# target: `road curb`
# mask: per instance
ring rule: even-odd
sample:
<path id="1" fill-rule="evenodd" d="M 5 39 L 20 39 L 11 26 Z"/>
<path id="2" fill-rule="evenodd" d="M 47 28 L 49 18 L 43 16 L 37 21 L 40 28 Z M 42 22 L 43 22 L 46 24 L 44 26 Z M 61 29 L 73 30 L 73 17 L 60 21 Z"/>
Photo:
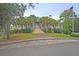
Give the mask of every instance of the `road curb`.
<path id="1" fill-rule="evenodd" d="M 5 42 L 4 40 L 4 42 L 0 42 L 0 46 L 3 46 L 13 44 L 24 42 L 29 42 L 33 41 L 46 40 L 58 40 L 54 38 L 32 38 L 34 39 L 22 40 L 18 40 Z"/>
<path id="2" fill-rule="evenodd" d="M 65 39 L 55 38 L 50 37 L 46 38 L 34 38 L 26 40 L 27 39 L 23 40 L 25 39 L 21 40 L 18 40 L 5 42 L 4 40 L 4 42 L 0 42 L 0 46 L 3 46 L 13 44 L 24 42 L 29 42 L 33 41 L 46 40 L 63 40 Z M 69 40 L 73 40 L 71 39 L 69 39 Z M 67 40 L 68 40 L 68 39 L 67 39 Z"/>

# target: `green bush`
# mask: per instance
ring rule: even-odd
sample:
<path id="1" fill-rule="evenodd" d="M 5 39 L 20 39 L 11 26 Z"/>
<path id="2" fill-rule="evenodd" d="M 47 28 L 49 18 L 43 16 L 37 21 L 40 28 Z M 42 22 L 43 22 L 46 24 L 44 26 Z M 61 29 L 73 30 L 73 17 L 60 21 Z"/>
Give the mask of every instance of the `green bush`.
<path id="1" fill-rule="evenodd" d="M 48 33 L 52 33 L 51 29 L 48 29 L 47 33 L 48 31 Z"/>
<path id="2" fill-rule="evenodd" d="M 62 30 L 58 28 L 55 28 L 54 31 L 54 33 L 62 33 Z"/>
<path id="3" fill-rule="evenodd" d="M 43 32 L 48 33 L 52 33 L 51 29 L 43 29 L 42 28 Z"/>
<path id="4" fill-rule="evenodd" d="M 75 37 L 79 37 L 79 34 L 71 34 L 71 36 Z"/>
<path id="5" fill-rule="evenodd" d="M 16 29 L 10 31 L 11 34 L 20 32 Z"/>
<path id="6" fill-rule="evenodd" d="M 32 33 L 33 30 L 31 28 L 27 28 L 23 31 L 26 33 Z"/>
<path id="7" fill-rule="evenodd" d="M 11 34 L 16 33 L 32 33 L 33 30 L 31 28 L 27 28 L 25 29 L 18 29 L 20 30 L 16 29 L 10 31 Z"/>
<path id="8" fill-rule="evenodd" d="M 42 31 L 46 33 L 46 29 L 42 29 Z"/>
<path id="9" fill-rule="evenodd" d="M 65 34 L 69 34 L 69 36 L 72 32 L 72 30 L 70 26 L 68 29 L 63 29 L 63 33 Z"/>

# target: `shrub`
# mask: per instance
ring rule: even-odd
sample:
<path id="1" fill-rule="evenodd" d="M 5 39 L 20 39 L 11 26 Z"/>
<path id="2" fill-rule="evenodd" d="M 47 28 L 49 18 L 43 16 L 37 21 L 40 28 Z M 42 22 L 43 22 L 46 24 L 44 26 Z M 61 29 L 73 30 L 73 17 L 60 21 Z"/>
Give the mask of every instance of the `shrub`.
<path id="1" fill-rule="evenodd" d="M 63 33 L 66 34 L 71 34 L 72 31 L 70 30 L 63 30 Z"/>
<path id="2" fill-rule="evenodd" d="M 46 33 L 52 33 L 51 29 L 50 28 L 48 29 L 41 29 Z"/>
<path id="3" fill-rule="evenodd" d="M 45 32 L 46 34 L 46 29 L 42 29 L 44 33 Z"/>
<path id="4" fill-rule="evenodd" d="M 31 33 L 33 30 L 30 28 L 26 28 L 24 32 L 27 33 Z"/>
<path id="5" fill-rule="evenodd" d="M 48 31 L 48 33 L 52 33 L 51 29 L 48 29 L 47 33 Z"/>
<path id="6" fill-rule="evenodd" d="M 62 33 L 62 30 L 58 28 L 55 28 L 54 31 L 56 33 Z"/>
<path id="7" fill-rule="evenodd" d="M 73 33 L 75 34 L 71 34 L 71 36 L 75 37 L 79 37 L 79 34 Z"/>
<path id="8" fill-rule="evenodd" d="M 33 30 L 31 28 L 27 28 L 25 29 L 18 29 L 20 30 L 16 29 L 10 31 L 11 34 L 16 33 L 31 33 Z"/>
<path id="9" fill-rule="evenodd" d="M 16 33 L 18 33 L 18 30 L 16 29 L 10 31 L 11 34 Z"/>

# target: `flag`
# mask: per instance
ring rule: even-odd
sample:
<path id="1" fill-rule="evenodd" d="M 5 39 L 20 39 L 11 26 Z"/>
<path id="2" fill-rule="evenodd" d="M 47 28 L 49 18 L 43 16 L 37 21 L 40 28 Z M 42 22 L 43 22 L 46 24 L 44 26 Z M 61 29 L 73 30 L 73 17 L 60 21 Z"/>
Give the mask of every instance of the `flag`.
<path id="1" fill-rule="evenodd" d="M 71 9 L 72 10 L 73 10 L 73 6 L 69 8 Z"/>
<path id="2" fill-rule="evenodd" d="M 73 12 L 73 6 L 71 7 L 67 10 L 65 11 L 69 14 L 73 13 Z"/>

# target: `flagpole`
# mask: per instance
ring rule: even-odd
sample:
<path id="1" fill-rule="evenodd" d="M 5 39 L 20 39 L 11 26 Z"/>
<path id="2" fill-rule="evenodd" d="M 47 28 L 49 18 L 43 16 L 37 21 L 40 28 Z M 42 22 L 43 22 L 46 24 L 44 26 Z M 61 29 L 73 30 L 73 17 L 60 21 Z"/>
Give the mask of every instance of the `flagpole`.
<path id="1" fill-rule="evenodd" d="M 74 13 L 72 11 L 72 18 L 71 16 L 72 22 L 72 33 L 74 33 Z M 70 9 L 73 11 L 73 5 Z"/>
<path id="2" fill-rule="evenodd" d="M 72 33 L 74 33 L 74 15 L 73 13 L 72 20 Z"/>

